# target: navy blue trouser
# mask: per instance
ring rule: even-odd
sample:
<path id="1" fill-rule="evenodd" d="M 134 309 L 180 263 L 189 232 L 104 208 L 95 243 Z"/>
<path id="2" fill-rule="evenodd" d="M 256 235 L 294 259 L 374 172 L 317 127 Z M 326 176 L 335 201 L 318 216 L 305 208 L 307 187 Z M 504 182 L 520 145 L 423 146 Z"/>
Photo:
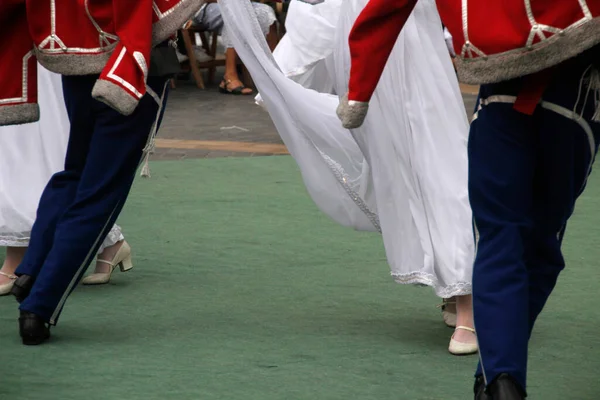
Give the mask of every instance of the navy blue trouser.
<path id="1" fill-rule="evenodd" d="M 473 275 L 473 302 L 475 323 L 480 350 L 480 363 L 476 375 L 483 374 L 488 384 L 501 373 L 510 373 L 525 390 L 529 338 L 535 322 L 550 295 L 565 264 L 561 251 L 561 245 L 567 221 L 573 212 L 576 200 L 583 190 L 597 151 L 600 134 L 600 124 L 591 120 L 596 106 L 592 92 L 588 92 L 586 83 L 580 84 L 583 75 L 589 76 L 592 66 L 587 55 L 563 65 L 543 95 L 543 101 L 531 116 L 517 112 L 512 106 L 521 85 L 519 80 L 484 86 L 480 88 L 479 109 L 471 126 L 468 149 L 469 157 L 469 187 L 477 249 Z"/>
<path id="2" fill-rule="evenodd" d="M 71 126 L 64 170 L 53 175 L 42 194 L 31 236 L 29 248 L 16 273 L 29 275 L 35 278 L 35 283 L 28 297 L 22 303 L 19 309 L 36 314 L 51 324 L 55 325 L 67 298 L 75 287 L 94 258 L 101 244 L 120 213 L 128 195 L 150 134 L 157 129 L 166 98 L 166 78 L 148 78 L 148 85 L 162 100 L 160 105 L 154 97 L 146 94 L 132 115 L 123 116 L 106 105 L 92 98 L 91 92 L 98 76 L 64 76 L 63 81 L 64 98 Z"/>

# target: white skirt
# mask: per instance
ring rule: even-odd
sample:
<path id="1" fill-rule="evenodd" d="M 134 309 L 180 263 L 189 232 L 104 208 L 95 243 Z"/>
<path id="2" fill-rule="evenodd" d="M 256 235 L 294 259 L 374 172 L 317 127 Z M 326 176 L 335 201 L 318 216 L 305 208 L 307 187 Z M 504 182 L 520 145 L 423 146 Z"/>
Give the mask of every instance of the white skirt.
<path id="1" fill-rule="evenodd" d="M 53 174 L 63 169 L 70 127 L 63 99 L 61 77 L 38 66 L 39 101 L 41 117 L 37 123 L 14 126 L 0 127 L 0 246 L 23 247 L 28 246 L 31 231 L 42 192 Z M 100 251 L 123 239 L 120 228 L 115 225 L 105 240 Z"/>
<path id="2" fill-rule="evenodd" d="M 335 45 L 335 34 L 337 27 L 337 22 L 342 0 L 328 0 L 324 2 L 314 5 L 300 1 L 292 1 L 289 6 L 286 19 L 286 33 L 277 46 L 273 53 L 276 62 L 284 75 L 306 88 L 316 90 L 322 93 L 334 93 L 333 82 L 326 68 L 325 60 L 332 55 Z M 257 104 L 264 106 L 260 93 L 255 98 Z"/>
<path id="3" fill-rule="evenodd" d="M 319 208 L 338 223 L 358 229 L 381 231 L 392 275 L 398 283 L 432 286 L 439 297 L 470 294 L 474 246 L 467 186 L 467 147 L 468 123 L 457 81 L 445 43 L 440 19 L 433 0 L 423 0 L 418 3 L 398 40 L 370 105 L 370 110 L 363 127 L 352 131 L 343 129 L 335 111 L 339 101 L 337 97 L 305 88 L 285 76 L 275 63 L 261 34 L 250 7 L 235 0 L 220 0 L 224 22 L 228 24 L 236 50 L 251 74 L 279 133 L 300 168 L 307 190 Z M 332 55 L 326 59 L 327 72 L 334 83 L 334 91 L 341 94 L 347 91 L 350 60 L 347 38 L 353 23 L 368 0 L 346 0 L 340 6 Z M 310 21 L 303 21 L 301 25 L 312 26 Z"/>

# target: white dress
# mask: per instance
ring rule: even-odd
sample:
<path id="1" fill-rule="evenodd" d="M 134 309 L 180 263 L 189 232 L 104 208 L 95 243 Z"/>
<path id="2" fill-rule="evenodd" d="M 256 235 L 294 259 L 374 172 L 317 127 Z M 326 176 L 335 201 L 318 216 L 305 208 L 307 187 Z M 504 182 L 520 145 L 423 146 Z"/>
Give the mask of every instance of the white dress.
<path id="1" fill-rule="evenodd" d="M 338 223 L 361 230 L 376 230 L 382 233 L 392 275 L 398 283 L 432 286 L 439 297 L 470 294 L 474 247 L 467 187 L 467 147 L 468 123 L 457 81 L 445 43 L 441 22 L 433 0 L 423 0 L 418 3 L 398 40 L 370 105 L 370 111 L 362 128 L 350 131 L 343 129 L 335 111 L 339 101 L 336 96 L 307 89 L 284 75 L 271 55 L 250 8 L 242 5 L 236 0 L 220 0 L 221 10 L 238 54 L 250 72 L 279 133 L 300 168 L 306 188 L 318 207 Z M 326 58 L 327 69 L 336 93 L 346 93 L 350 65 L 347 38 L 354 21 L 368 0 L 346 0 L 341 3 L 336 26 L 335 43 L 331 57 Z M 312 21 L 302 21 L 303 26 L 312 26 Z"/>
<path id="2" fill-rule="evenodd" d="M 31 230 L 41 195 L 51 176 L 55 173 L 63 169 L 70 127 L 62 93 L 61 77 L 38 66 L 39 101 L 41 117 L 39 122 L 24 125 L 0 127 L 0 246 L 23 247 L 28 246 Z M 107 237 L 99 252 L 123 239 L 120 228 L 115 225 Z"/>
<path id="3" fill-rule="evenodd" d="M 278 45 L 273 54 L 278 65 L 285 76 L 307 88 L 316 90 L 322 93 L 333 93 L 333 81 L 326 69 L 325 60 L 332 55 L 335 47 L 335 36 L 342 0 L 328 0 L 314 5 L 301 1 L 292 1 L 289 6 L 286 19 L 286 33 Z"/>

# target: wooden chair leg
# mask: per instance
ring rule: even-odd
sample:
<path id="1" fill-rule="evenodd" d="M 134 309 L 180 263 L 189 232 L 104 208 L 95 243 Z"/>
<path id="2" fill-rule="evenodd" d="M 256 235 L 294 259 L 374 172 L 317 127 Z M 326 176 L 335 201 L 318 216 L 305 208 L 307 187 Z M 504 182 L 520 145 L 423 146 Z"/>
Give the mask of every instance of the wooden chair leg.
<path id="1" fill-rule="evenodd" d="M 190 69 L 195 80 L 198 88 L 204 90 L 205 86 L 201 71 L 198 66 L 198 63 L 195 57 L 194 49 L 191 38 L 189 29 L 184 29 L 181 31 L 188 58 L 189 58 Z"/>
<path id="2" fill-rule="evenodd" d="M 206 32 L 202 31 L 204 32 L 199 32 L 199 33 L 201 40 L 202 46 L 206 53 L 210 55 L 210 46 L 208 40 L 206 36 Z"/>
<path id="3" fill-rule="evenodd" d="M 174 90 L 175 88 L 176 90 L 176 78 L 172 78 L 170 81 L 170 88 Z"/>
<path id="4" fill-rule="evenodd" d="M 218 47 L 218 33 L 213 31 L 211 45 L 210 49 L 209 54 L 213 59 L 214 60 L 216 60 Z M 216 74 L 216 66 L 213 66 L 208 69 L 208 79 L 211 84 L 214 83 Z"/>

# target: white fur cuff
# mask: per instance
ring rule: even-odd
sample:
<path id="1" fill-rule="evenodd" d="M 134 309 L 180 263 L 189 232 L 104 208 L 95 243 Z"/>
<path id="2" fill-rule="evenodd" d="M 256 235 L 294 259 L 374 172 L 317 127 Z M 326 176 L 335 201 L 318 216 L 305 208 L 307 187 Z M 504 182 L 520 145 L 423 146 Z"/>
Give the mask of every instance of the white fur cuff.
<path id="1" fill-rule="evenodd" d="M 368 111 L 369 104 L 367 102 L 349 101 L 346 93 L 340 100 L 339 106 L 336 111 L 338 117 L 341 121 L 344 128 L 349 129 L 354 129 L 360 127 L 363 123 Z"/>

